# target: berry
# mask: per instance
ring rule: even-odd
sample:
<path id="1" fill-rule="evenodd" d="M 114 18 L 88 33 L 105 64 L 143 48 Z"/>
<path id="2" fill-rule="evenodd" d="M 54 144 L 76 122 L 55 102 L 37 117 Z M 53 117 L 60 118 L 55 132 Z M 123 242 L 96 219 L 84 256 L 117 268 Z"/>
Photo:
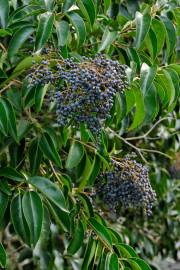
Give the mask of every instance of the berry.
<path id="1" fill-rule="evenodd" d="M 144 166 L 136 161 L 129 158 L 125 158 L 121 160 L 123 161 L 113 163 L 113 170 L 108 172 L 102 173 L 99 177 L 98 175 L 98 180 L 96 184 L 96 194 L 112 211 L 117 212 L 120 206 L 122 206 L 125 208 L 133 208 L 138 209 L 142 208 L 144 212 L 149 216 L 152 212 L 152 208 L 153 204 L 156 199 L 156 195 L 151 186 L 149 179 L 148 173 L 148 169 Z"/>

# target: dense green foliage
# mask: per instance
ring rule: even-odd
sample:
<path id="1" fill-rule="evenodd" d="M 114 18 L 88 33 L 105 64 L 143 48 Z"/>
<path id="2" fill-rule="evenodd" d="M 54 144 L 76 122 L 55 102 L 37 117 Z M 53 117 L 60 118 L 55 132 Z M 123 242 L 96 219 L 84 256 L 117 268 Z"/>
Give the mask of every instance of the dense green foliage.
<path id="1" fill-rule="evenodd" d="M 179 172 L 178 154 L 180 138 L 178 133 L 180 112 L 179 99 L 179 77 L 180 73 L 179 56 L 180 12 L 177 1 L 161 0 L 157 1 L 73 0 L 0 0 L 0 230 L 0 267 L 8 269 L 37 269 L 48 270 L 52 269 L 113 270 L 148 270 L 156 268 L 150 263 L 155 255 L 177 257 L 177 245 L 179 230 L 180 197 L 178 180 Z M 83 56 L 94 58 L 98 53 L 127 66 L 126 71 L 129 87 L 124 91 L 119 92 L 114 96 L 110 116 L 103 123 L 100 136 L 96 137 L 85 125 L 75 126 L 71 125 L 60 127 L 57 123 L 56 103 L 53 98 L 57 89 L 49 82 L 31 87 L 27 75 L 31 73 L 33 68 L 41 70 L 44 60 L 53 69 L 59 61 L 72 57 L 77 62 L 82 62 Z M 121 162 L 126 156 L 149 168 L 149 177 L 153 188 L 157 195 L 157 201 L 152 211 L 152 216 L 148 217 L 138 210 L 119 208 L 117 214 L 110 210 L 100 199 L 95 197 L 98 174 L 107 173 L 112 169 L 112 161 Z"/>

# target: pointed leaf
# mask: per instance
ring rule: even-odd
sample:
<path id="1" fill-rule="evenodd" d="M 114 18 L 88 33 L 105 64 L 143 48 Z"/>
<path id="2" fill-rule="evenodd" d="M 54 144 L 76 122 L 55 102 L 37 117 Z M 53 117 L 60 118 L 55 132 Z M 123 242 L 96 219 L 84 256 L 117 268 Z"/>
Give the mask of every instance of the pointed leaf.
<path id="1" fill-rule="evenodd" d="M 119 265 L 118 258 L 116 254 L 111 252 L 108 252 L 106 256 L 105 265 L 105 270 L 119 270 Z"/>
<path id="2" fill-rule="evenodd" d="M 75 141 L 71 146 L 68 156 L 66 163 L 66 167 L 67 169 L 71 169 L 77 166 L 81 160 L 84 154 L 84 149 L 82 145 L 83 144 L 79 144 L 81 143 Z"/>
<path id="3" fill-rule="evenodd" d="M 156 56 L 160 53 L 163 47 L 165 40 L 165 34 L 166 36 L 165 31 L 166 31 L 164 26 L 162 22 L 161 21 L 154 18 L 152 20 L 152 28 L 156 36 L 157 42 L 157 49 Z"/>
<path id="4" fill-rule="evenodd" d="M 11 40 L 9 44 L 8 50 L 8 54 L 10 58 L 15 55 L 18 51 L 19 49 L 22 45 L 29 37 L 33 32 L 34 30 L 35 29 L 31 26 L 25 26 L 23 27 L 22 27 L 16 31 Z"/>
<path id="5" fill-rule="evenodd" d="M 30 245 L 30 234 L 29 229 L 27 225 L 26 220 L 25 220 L 22 208 L 22 195 L 20 194 L 14 197 L 11 203 L 10 209 L 11 215 L 11 220 L 13 224 L 14 228 L 16 232 L 23 240 L 23 241 L 29 245 Z"/>
<path id="6" fill-rule="evenodd" d="M 64 211 L 67 211 L 66 206 L 66 204 L 63 192 L 61 190 L 56 184 L 52 182 L 48 179 L 43 177 L 36 176 L 28 178 L 29 183 L 30 183 L 46 196 L 49 200 L 55 203 L 58 207 Z"/>
<path id="7" fill-rule="evenodd" d="M 29 156 L 30 168 L 30 172 L 32 176 L 37 174 L 38 171 L 41 163 L 42 157 L 42 153 L 39 147 L 39 139 L 34 139 L 31 143 L 29 149 Z"/>
<path id="8" fill-rule="evenodd" d="M 8 24 L 9 10 L 9 1 L 5 0 L 1 0 L 0 3 L 0 26 L 1 24 L 2 28 L 6 28 L 7 24 Z"/>
<path id="9" fill-rule="evenodd" d="M 149 31 L 150 26 L 151 22 L 151 16 L 148 14 L 144 14 L 144 15 L 137 11 L 136 14 L 135 20 L 136 22 L 136 33 L 135 46 L 138 50 L 139 49 L 146 36 Z"/>
<path id="10" fill-rule="evenodd" d="M 41 199 L 37 193 L 33 191 L 29 191 L 25 193 L 22 200 L 22 205 L 24 216 L 28 225 L 30 232 L 31 243 L 35 246 L 37 242 L 39 239 L 42 227 L 43 215 L 43 208 L 42 204 Z"/>
<path id="11" fill-rule="evenodd" d="M 166 32 L 166 37 L 167 53 L 167 57 L 171 56 L 171 55 L 173 52 L 176 45 L 176 35 L 175 28 L 172 22 L 171 21 L 171 20 L 164 16 L 162 16 L 161 19 L 165 26 Z"/>
<path id="12" fill-rule="evenodd" d="M 81 270 L 88 270 L 89 268 L 89 266 L 94 256 L 96 249 L 96 242 L 90 235 L 89 239 L 86 249 L 83 261 L 81 268 Z"/>
<path id="13" fill-rule="evenodd" d="M 73 255 L 74 254 L 79 250 L 82 245 L 84 238 L 84 229 L 81 221 L 79 220 L 76 225 L 75 231 L 73 236 L 72 237 L 72 238 L 67 248 L 67 254 Z"/>
<path id="14" fill-rule="evenodd" d="M 44 47 L 50 36 L 52 32 L 53 25 L 54 19 L 54 14 L 48 11 L 49 12 L 44 13 L 40 15 L 39 20 L 38 26 L 36 34 L 35 47 L 36 51 L 40 50 Z"/>
<path id="15" fill-rule="evenodd" d="M 100 52 L 104 50 L 109 46 L 111 45 L 114 40 L 115 40 L 117 36 L 117 32 L 115 31 L 110 32 L 108 28 L 109 27 L 107 27 L 104 32 L 100 46 L 98 50 L 98 52 Z"/>
<path id="16" fill-rule="evenodd" d="M 3 268 L 7 267 L 6 266 L 7 260 L 7 256 L 4 248 L 2 244 L 0 242 L 0 266 Z"/>
<path id="17" fill-rule="evenodd" d="M 157 68 L 155 67 L 149 67 L 147 64 L 143 63 L 141 69 L 140 77 L 141 81 L 141 88 L 143 92 L 144 96 L 146 92 L 151 86 L 155 77 Z"/>
<path id="18" fill-rule="evenodd" d="M 61 22 L 56 22 L 55 25 L 56 25 L 56 29 L 58 40 L 58 45 L 61 46 L 65 46 L 68 40 L 68 36 L 70 29 L 68 22 L 67 22 L 63 20 L 59 21 Z"/>
<path id="19" fill-rule="evenodd" d="M 0 168 L 0 176 L 3 176 L 9 179 L 19 182 L 23 182 L 24 180 L 24 178 L 22 174 L 18 172 L 13 168 L 9 167 L 4 167 L 6 168 Z"/>

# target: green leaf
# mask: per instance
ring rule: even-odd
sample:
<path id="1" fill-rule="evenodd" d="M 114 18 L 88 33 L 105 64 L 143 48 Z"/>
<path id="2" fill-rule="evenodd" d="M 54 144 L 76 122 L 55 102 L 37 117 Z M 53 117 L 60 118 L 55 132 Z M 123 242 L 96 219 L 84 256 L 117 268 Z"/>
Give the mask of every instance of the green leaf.
<path id="1" fill-rule="evenodd" d="M 82 190 L 87 184 L 89 178 L 90 172 L 92 165 L 90 158 L 89 159 L 87 152 L 86 155 L 86 159 L 84 168 L 79 180 L 80 182 L 79 186 L 79 190 Z"/>
<path id="2" fill-rule="evenodd" d="M 112 241 L 111 236 L 107 229 L 104 227 L 106 226 L 104 226 L 98 222 L 97 221 L 96 219 L 92 217 L 92 218 L 89 219 L 89 223 L 90 225 L 97 234 L 102 240 L 104 242 L 110 246 L 111 248 L 112 244 Z"/>
<path id="3" fill-rule="evenodd" d="M 148 89 L 145 94 L 144 99 L 145 113 L 145 117 L 144 122 L 145 124 L 149 122 L 149 121 L 153 121 L 157 115 L 159 110 L 159 106 L 157 96 L 157 92 L 154 83 L 152 83 L 152 85 Z"/>
<path id="4" fill-rule="evenodd" d="M 77 193 L 77 195 L 82 202 L 84 206 L 86 212 L 88 212 L 88 216 L 91 217 L 89 216 L 94 216 L 94 213 L 92 205 L 89 198 L 83 193 Z"/>
<path id="5" fill-rule="evenodd" d="M 100 52 L 104 50 L 111 45 L 114 40 L 115 40 L 117 36 L 117 32 L 115 31 L 109 31 L 108 27 L 107 26 L 102 37 L 102 40 L 98 50 L 98 52 Z"/>
<path id="6" fill-rule="evenodd" d="M 141 60 L 135 48 L 131 47 L 133 48 L 128 48 L 127 51 L 129 57 L 131 61 L 135 62 L 137 66 L 137 71 L 139 71 L 140 70 Z"/>
<path id="7" fill-rule="evenodd" d="M 37 87 L 36 85 L 35 96 L 35 104 L 36 112 L 40 112 L 41 110 L 42 105 L 43 103 L 44 97 L 47 91 L 48 87 L 48 85 L 43 86 L 39 85 Z"/>
<path id="8" fill-rule="evenodd" d="M 155 57 L 160 53 L 163 47 L 165 40 L 165 34 L 166 36 L 165 31 L 166 31 L 164 26 L 162 22 L 161 21 L 154 18 L 152 20 L 152 28 L 156 36 L 157 42 L 157 51 Z"/>
<path id="9" fill-rule="evenodd" d="M 120 252 L 122 257 L 129 258 L 134 257 L 138 257 L 138 256 L 135 251 L 132 247 L 126 244 L 121 243 L 117 245 L 115 245 L 116 247 Z"/>
<path id="10" fill-rule="evenodd" d="M 142 269 L 141 269 L 139 265 L 134 261 L 130 259 L 128 259 L 128 262 L 131 267 L 131 270 L 144 270 Z"/>
<path id="11" fill-rule="evenodd" d="M 4 99 L 0 98 L 0 125 L 1 131 L 5 136 L 7 135 L 8 127 L 8 113 L 6 103 Z"/>
<path id="12" fill-rule="evenodd" d="M 6 266 L 7 260 L 7 256 L 4 248 L 2 244 L 0 242 L 0 266 L 3 268 L 7 267 Z"/>
<path id="13" fill-rule="evenodd" d="M 30 232 L 25 219 L 24 216 L 22 206 L 22 195 L 20 194 L 18 195 L 16 195 L 11 202 L 10 210 L 11 216 L 11 220 L 13 224 L 14 228 L 16 232 L 23 240 L 23 241 L 29 245 L 30 245 Z"/>
<path id="14" fill-rule="evenodd" d="M 65 46 L 67 44 L 68 38 L 69 33 L 70 29 L 68 22 L 67 22 L 63 20 L 59 21 L 61 22 L 56 22 L 55 25 L 56 25 L 56 29 L 58 40 L 58 46 Z"/>
<path id="15" fill-rule="evenodd" d="M 150 266 L 143 260 L 139 258 L 131 258 L 131 259 L 127 261 L 130 261 L 135 262 L 140 268 L 142 270 L 152 270 Z"/>
<path id="16" fill-rule="evenodd" d="M 6 99 L 6 101 L 5 99 L 7 109 L 8 117 L 8 128 L 9 132 L 16 142 L 20 141 L 19 140 L 17 133 L 16 120 L 16 118 L 14 110 L 12 105 L 10 101 Z"/>
<path id="17" fill-rule="evenodd" d="M 146 92 L 151 86 L 155 77 L 157 68 L 155 67 L 149 67 L 147 64 L 143 63 L 141 69 L 140 77 L 141 83 L 141 89 L 142 89 L 144 96 Z"/>
<path id="18" fill-rule="evenodd" d="M 33 191 L 26 191 L 24 195 L 22 201 L 22 205 L 24 216 L 28 225 L 30 231 L 30 235 L 31 243 L 35 246 L 37 242 L 39 239 L 41 233 L 43 218 L 43 208 L 42 204 L 41 199 L 37 193 Z"/>
<path id="19" fill-rule="evenodd" d="M 96 249 L 96 242 L 90 235 L 89 239 L 86 249 L 83 261 L 81 268 L 81 270 L 88 270 L 89 268 L 89 266 L 94 256 Z"/>
<path id="20" fill-rule="evenodd" d="M 111 0 L 106 0 L 102 1 L 104 2 L 104 10 L 106 13 L 109 8 L 111 4 Z"/>
<path id="21" fill-rule="evenodd" d="M 75 0 L 67 0 L 63 1 L 63 9 L 62 7 L 63 12 L 67 11 L 75 2 Z"/>
<path id="22" fill-rule="evenodd" d="M 129 90 L 127 90 L 126 92 L 125 90 L 126 104 L 126 115 L 131 111 L 135 104 L 135 97 L 133 91 Z"/>
<path id="23" fill-rule="evenodd" d="M 18 172 L 13 168 L 9 167 L 4 167 L 6 168 L 0 168 L 0 176 L 3 176 L 9 179 L 19 182 L 23 182 L 24 180 L 24 178 L 22 174 Z"/>
<path id="24" fill-rule="evenodd" d="M 167 57 L 171 56 L 171 55 L 173 52 L 176 45 L 176 35 L 175 28 L 172 22 L 167 17 L 163 16 L 162 15 L 161 19 L 165 26 L 166 32 L 166 37 L 167 53 Z"/>
<path id="25" fill-rule="evenodd" d="M 138 127 L 143 121 L 145 116 L 145 109 L 143 97 L 142 92 L 140 89 L 136 88 L 130 91 L 133 91 L 135 99 L 136 108 L 133 121 L 130 127 L 129 126 L 129 131 L 134 129 Z"/>
<path id="26" fill-rule="evenodd" d="M 32 66 L 34 65 L 33 62 L 38 63 L 40 63 L 42 61 L 42 57 L 38 55 L 34 55 L 36 56 L 30 56 L 26 57 L 21 61 L 19 62 L 13 71 L 13 74 L 12 72 L 11 78 L 13 78 L 13 76 L 12 76 L 13 75 L 17 75 L 21 73 L 22 72 L 23 72 L 27 69 L 28 69 Z"/>
<path id="27" fill-rule="evenodd" d="M 11 40 L 9 44 L 8 50 L 8 54 L 10 58 L 12 57 L 17 53 L 19 49 L 22 45 L 29 37 L 33 32 L 34 30 L 35 29 L 31 26 L 25 26 L 23 27 L 22 27 L 16 31 Z"/>
<path id="28" fill-rule="evenodd" d="M 171 109 L 172 111 L 177 101 L 180 94 L 179 89 L 179 78 L 178 73 L 174 70 L 170 68 L 167 68 L 166 70 L 170 77 L 173 84 L 174 90 L 174 92 L 172 89 L 172 93 L 174 93 L 174 99 L 172 100 L 172 104 L 170 109 L 169 112 Z"/>
<path id="29" fill-rule="evenodd" d="M 61 160 L 59 155 L 57 151 L 53 141 L 51 137 L 50 137 L 48 133 L 45 132 L 40 139 L 40 141 L 39 145 L 41 150 L 46 157 L 52 161 L 59 167 L 61 168 L 62 166 Z"/>
<path id="30" fill-rule="evenodd" d="M 93 185 L 95 181 L 97 176 L 98 176 L 100 169 L 100 158 L 96 155 L 95 154 L 93 161 L 90 172 L 89 171 L 89 175 L 88 184 L 92 186 L 93 186 Z"/>
<path id="31" fill-rule="evenodd" d="M 63 192 L 61 190 L 56 184 L 52 182 L 48 179 L 43 177 L 35 176 L 34 177 L 30 177 L 29 176 L 28 181 L 41 192 L 51 201 L 57 205 L 62 211 L 66 211 L 67 212 L 65 199 L 64 196 Z"/>
<path id="32" fill-rule="evenodd" d="M 118 258 L 116 254 L 111 252 L 108 252 L 106 256 L 105 265 L 105 270 L 119 270 L 119 265 Z"/>
<path id="33" fill-rule="evenodd" d="M 156 58 L 157 54 L 157 38 L 154 31 L 151 29 L 150 28 L 148 35 L 146 36 L 145 43 L 148 50 L 150 54 L 152 60 L 154 60 Z"/>
<path id="34" fill-rule="evenodd" d="M 144 15 L 137 11 L 136 14 L 135 20 L 136 22 L 136 33 L 135 46 L 138 50 L 141 46 L 141 45 L 149 31 L 150 26 L 151 22 L 151 17 L 148 13 Z"/>
<path id="35" fill-rule="evenodd" d="M 73 142 L 70 148 L 70 149 L 66 163 L 66 167 L 67 169 L 71 169 L 77 166 L 80 162 L 83 157 L 84 153 L 84 149 L 82 145 L 83 144 L 79 144 L 81 143 L 74 141 L 76 142 Z"/>
<path id="36" fill-rule="evenodd" d="M 8 205 L 9 197 L 4 193 L 0 191 L 0 229 L 1 227 L 1 226 L 5 212 Z M 4 181 L 3 179 L 0 181 Z"/>
<path id="37" fill-rule="evenodd" d="M 29 154 L 28 152 L 29 156 L 30 168 L 30 173 L 32 176 L 37 174 L 41 163 L 42 157 L 42 153 L 39 147 L 39 139 L 37 138 L 35 138 L 31 143 L 29 147 Z"/>
<path id="38" fill-rule="evenodd" d="M 1 0 L 0 3 L 0 26 L 1 24 L 2 28 L 6 28 L 7 24 L 8 24 L 9 10 L 9 1 L 5 0 Z"/>
<path id="39" fill-rule="evenodd" d="M 78 46 L 81 46 L 84 42 L 86 38 L 86 31 L 85 24 L 81 16 L 75 12 L 70 12 L 66 13 L 66 15 L 69 19 L 74 27 L 75 27 L 77 34 L 77 42 Z"/>
<path id="40" fill-rule="evenodd" d="M 48 12 L 41 14 L 39 20 L 38 26 L 36 34 L 35 47 L 36 51 L 38 51 L 42 49 L 45 45 L 49 38 L 52 32 L 53 25 L 54 19 L 54 15 L 53 13 L 48 11 Z"/>
<path id="41" fill-rule="evenodd" d="M 81 11 L 91 26 L 93 26 L 95 19 L 96 13 L 95 9 L 95 5 L 93 1 L 94 0 L 77 0 L 77 2 L 79 6 Z"/>
<path id="42" fill-rule="evenodd" d="M 8 29 L 0 29 L 0 37 L 4 37 L 10 35 L 12 35 L 12 31 L 11 30 L 7 28 Z"/>
<path id="43" fill-rule="evenodd" d="M 67 253 L 68 255 L 72 255 L 76 253 L 80 248 L 82 245 L 84 238 L 84 229 L 81 221 L 79 220 L 76 225 L 75 232 L 74 230 L 74 235 L 73 235 L 71 240 L 67 248 Z"/>
<path id="44" fill-rule="evenodd" d="M 124 93 L 117 93 L 116 96 L 115 102 L 115 106 L 116 122 L 117 127 L 126 114 L 126 101 Z"/>
<path id="45" fill-rule="evenodd" d="M 48 203 L 50 210 L 54 216 L 56 221 L 65 232 L 69 232 L 70 230 L 70 221 L 69 214 L 66 210 L 66 212 L 61 210 L 60 208 L 51 201 L 52 202 L 48 202 Z"/>
<path id="46" fill-rule="evenodd" d="M 169 103 L 169 107 L 170 107 L 175 99 L 176 95 L 176 91 L 173 83 L 171 75 L 167 70 L 163 69 L 163 75 L 165 76 L 161 77 L 164 80 L 162 81 L 161 79 L 161 81 L 163 85 L 166 89 L 166 93 L 168 97 Z"/>

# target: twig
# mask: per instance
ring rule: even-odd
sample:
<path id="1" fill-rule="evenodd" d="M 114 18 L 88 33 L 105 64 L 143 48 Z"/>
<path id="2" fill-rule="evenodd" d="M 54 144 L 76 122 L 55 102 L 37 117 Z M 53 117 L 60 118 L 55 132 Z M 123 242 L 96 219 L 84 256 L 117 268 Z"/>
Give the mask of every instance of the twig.
<path id="1" fill-rule="evenodd" d="M 55 177 L 62 186 L 62 183 L 57 173 L 56 172 L 56 171 L 51 161 L 49 159 L 50 166 Z"/>
<path id="2" fill-rule="evenodd" d="M 172 117 L 166 117 L 159 119 L 146 133 L 140 136 L 135 137 L 131 137 L 125 139 L 128 141 L 133 140 L 143 139 L 148 136 L 155 127 L 161 122 L 170 118 L 174 118 Z"/>

